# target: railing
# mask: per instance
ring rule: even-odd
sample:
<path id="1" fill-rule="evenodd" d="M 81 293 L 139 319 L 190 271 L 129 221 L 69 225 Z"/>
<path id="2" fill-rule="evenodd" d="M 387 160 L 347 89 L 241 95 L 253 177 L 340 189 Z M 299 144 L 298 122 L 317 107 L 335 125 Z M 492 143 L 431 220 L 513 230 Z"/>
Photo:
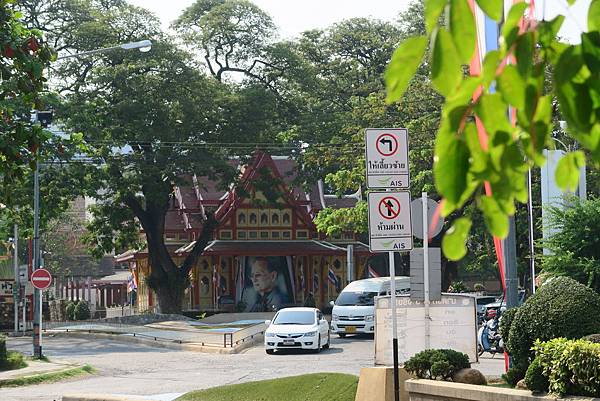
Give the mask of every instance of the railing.
<path id="1" fill-rule="evenodd" d="M 158 341 L 182 344 L 195 344 L 203 346 L 216 346 L 226 348 L 232 348 L 242 343 L 249 341 L 259 335 L 264 333 L 265 327 L 264 323 L 257 324 L 232 332 L 213 332 L 202 330 L 194 331 L 194 329 L 178 330 L 175 329 L 169 330 L 146 326 L 117 323 L 113 322 L 109 323 L 91 320 L 86 321 L 43 322 L 43 331 L 77 332 L 96 333 L 118 335 L 137 337 Z"/>

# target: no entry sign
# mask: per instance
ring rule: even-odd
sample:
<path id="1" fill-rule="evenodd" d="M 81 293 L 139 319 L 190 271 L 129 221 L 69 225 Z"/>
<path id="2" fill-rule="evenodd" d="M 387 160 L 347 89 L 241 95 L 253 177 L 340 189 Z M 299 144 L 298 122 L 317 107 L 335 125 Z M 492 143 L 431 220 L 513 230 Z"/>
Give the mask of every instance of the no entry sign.
<path id="1" fill-rule="evenodd" d="M 52 278 L 51 273 L 44 269 L 36 269 L 32 274 L 30 280 L 34 288 L 41 290 L 44 290 L 51 286 Z"/>
<path id="2" fill-rule="evenodd" d="M 413 246 L 411 218 L 410 193 L 404 191 L 402 192 L 371 192 L 368 194 L 369 214 L 369 247 L 372 252 L 405 251 L 411 250 Z"/>
<path id="3" fill-rule="evenodd" d="M 390 129 L 374 128 L 369 128 L 365 130 L 366 153 L 366 164 L 367 188 L 396 189 L 408 189 L 410 185 L 408 157 L 408 131 L 403 128 Z"/>

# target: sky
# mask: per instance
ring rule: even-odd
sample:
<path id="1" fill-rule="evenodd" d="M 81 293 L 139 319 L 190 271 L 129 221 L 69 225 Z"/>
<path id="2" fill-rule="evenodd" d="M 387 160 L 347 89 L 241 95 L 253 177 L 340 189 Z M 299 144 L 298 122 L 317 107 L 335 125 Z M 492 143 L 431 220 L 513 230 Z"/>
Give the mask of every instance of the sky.
<path id="1" fill-rule="evenodd" d="M 291 38 L 306 30 L 317 28 L 325 28 L 336 22 L 355 17 L 371 17 L 388 21 L 394 21 L 400 12 L 404 10 L 409 4 L 409 0 L 250 0 L 272 16 L 282 38 Z M 560 34 L 572 43 L 579 42 L 578 37 L 580 32 L 586 29 L 586 12 L 591 0 L 577 0 L 576 4 L 569 8 L 565 0 L 536 0 L 536 15 L 540 20 L 544 11 L 547 19 L 552 19 L 558 12 L 567 16 L 563 29 Z M 130 3 L 153 11 L 161 20 L 164 28 L 167 28 L 172 21 L 177 18 L 184 9 L 193 4 L 195 0 L 126 0 Z"/>

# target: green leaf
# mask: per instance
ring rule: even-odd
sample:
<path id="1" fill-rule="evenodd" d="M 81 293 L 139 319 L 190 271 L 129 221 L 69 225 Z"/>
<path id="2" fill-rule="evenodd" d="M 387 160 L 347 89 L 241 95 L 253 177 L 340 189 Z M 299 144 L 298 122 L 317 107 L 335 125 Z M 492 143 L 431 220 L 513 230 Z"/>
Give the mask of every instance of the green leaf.
<path id="1" fill-rule="evenodd" d="M 583 57 L 587 66 L 589 70 L 594 71 L 600 71 L 600 32 L 594 31 L 595 32 L 583 33 L 581 36 L 581 42 Z"/>
<path id="2" fill-rule="evenodd" d="M 580 173 L 580 168 L 585 165 L 585 154 L 581 151 L 575 151 L 567 154 L 560 159 L 557 165 L 555 176 L 556 184 L 563 190 L 568 190 L 575 191 L 578 185 Z"/>
<path id="3" fill-rule="evenodd" d="M 487 16 L 496 21 L 500 21 L 502 17 L 503 11 L 503 0 L 477 0 L 477 3 Z"/>
<path id="4" fill-rule="evenodd" d="M 458 204 L 467 187 L 467 175 L 469 168 L 469 150 L 465 142 L 461 140 L 453 130 L 440 128 L 436 139 L 434 163 L 434 175 L 437 189 L 441 195 L 447 199 L 447 201 L 454 205 Z"/>
<path id="5" fill-rule="evenodd" d="M 484 59 L 483 66 L 483 79 L 486 86 L 490 85 L 495 78 L 496 73 L 500 59 L 500 51 L 494 50 L 487 53 Z"/>
<path id="6" fill-rule="evenodd" d="M 470 122 L 465 125 L 465 128 L 463 134 L 470 152 L 470 171 L 474 173 L 483 173 L 487 168 L 487 153 L 482 149 L 476 127 L 473 122 Z"/>
<path id="7" fill-rule="evenodd" d="M 450 34 L 447 30 L 442 28 L 437 31 L 434 40 L 432 62 L 431 76 L 434 87 L 444 96 L 449 96 L 456 90 L 462 79 L 463 74 L 462 69 L 462 65 L 459 58 L 455 44 Z"/>
<path id="8" fill-rule="evenodd" d="M 465 64 L 469 63 L 475 50 L 476 38 L 476 29 L 474 16 L 466 0 L 451 0 L 450 17 L 450 31 L 455 45 L 459 53 L 461 62 Z"/>
<path id="9" fill-rule="evenodd" d="M 588 32 L 596 31 L 600 31 L 600 0 L 592 0 L 592 1 L 588 10 Z"/>
<path id="10" fill-rule="evenodd" d="M 555 40 L 562 25 L 566 17 L 562 15 L 559 15 L 553 19 L 549 21 L 539 21 L 538 24 L 539 39 L 539 43 L 546 47 L 550 47 Z"/>
<path id="11" fill-rule="evenodd" d="M 498 78 L 498 88 L 504 99 L 510 104 L 518 109 L 523 109 L 525 106 L 525 92 L 526 84 L 516 67 L 513 65 L 507 65 L 502 73 Z"/>
<path id="12" fill-rule="evenodd" d="M 427 39 L 424 35 L 410 38 L 404 41 L 395 51 L 391 61 L 386 70 L 384 77 L 386 85 L 387 95 L 386 102 L 391 103 L 400 99 L 405 91 L 411 78 L 415 73 L 420 63 L 427 46 Z"/>
<path id="13" fill-rule="evenodd" d="M 505 41 L 507 46 L 511 46 L 513 42 L 516 38 L 518 31 L 518 24 L 520 20 L 523 16 L 524 12 L 529 4 L 523 1 L 513 5 L 510 10 L 502 28 L 501 34 Z"/>
<path id="14" fill-rule="evenodd" d="M 475 110 L 482 122 L 488 134 L 493 135 L 495 132 L 500 131 L 508 132 L 512 131 L 512 127 L 509 122 L 507 104 L 503 101 L 502 96 L 498 93 L 493 94 L 489 94 L 481 96 Z"/>
<path id="15" fill-rule="evenodd" d="M 447 0 L 428 0 L 425 4 L 425 18 L 427 34 L 431 32 L 436 25 L 447 3 Z"/>
<path id="16" fill-rule="evenodd" d="M 455 261 L 459 260 L 465 256 L 467 252 L 466 243 L 470 229 L 472 224 L 471 220 L 465 217 L 462 217 L 457 219 L 449 230 L 445 234 L 442 241 L 442 248 L 445 256 L 450 260 Z"/>
<path id="17" fill-rule="evenodd" d="M 587 86 L 577 83 L 581 70 L 585 68 L 581 46 L 570 46 L 561 55 L 556 65 L 554 73 L 555 88 L 561 109 L 570 127 L 580 132 L 588 132 L 591 126 L 590 122 L 592 107 L 592 101 Z"/>
<path id="18" fill-rule="evenodd" d="M 509 225 L 508 216 L 504 214 L 496 200 L 492 197 L 488 196 L 483 196 L 479 198 L 479 209 L 483 212 L 485 224 L 490 232 L 495 236 L 501 238 L 505 238 L 508 233 Z"/>

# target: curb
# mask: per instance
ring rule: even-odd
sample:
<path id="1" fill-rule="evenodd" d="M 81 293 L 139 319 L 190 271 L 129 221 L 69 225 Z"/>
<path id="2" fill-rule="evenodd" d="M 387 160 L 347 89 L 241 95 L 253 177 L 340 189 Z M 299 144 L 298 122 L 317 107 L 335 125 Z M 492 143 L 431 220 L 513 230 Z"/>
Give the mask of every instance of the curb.
<path id="1" fill-rule="evenodd" d="M 145 397 L 136 397 L 132 398 L 129 396 L 116 396 L 112 395 L 90 394 L 68 394 L 62 396 L 62 401 L 138 401 L 142 400 L 149 401 L 158 401 L 151 398 Z"/>
<path id="2" fill-rule="evenodd" d="M 252 340 L 246 341 L 231 348 L 226 348 L 215 346 L 202 345 L 198 343 L 181 343 L 166 341 L 161 341 L 127 335 L 118 334 L 77 332 L 49 331 L 45 332 L 48 336 L 61 337 L 71 337 L 89 339 L 107 339 L 136 344 L 140 344 L 149 345 L 154 347 L 182 351 L 189 351 L 205 353 L 220 354 L 236 354 L 254 345 L 262 342 L 262 335 L 258 335 Z"/>

